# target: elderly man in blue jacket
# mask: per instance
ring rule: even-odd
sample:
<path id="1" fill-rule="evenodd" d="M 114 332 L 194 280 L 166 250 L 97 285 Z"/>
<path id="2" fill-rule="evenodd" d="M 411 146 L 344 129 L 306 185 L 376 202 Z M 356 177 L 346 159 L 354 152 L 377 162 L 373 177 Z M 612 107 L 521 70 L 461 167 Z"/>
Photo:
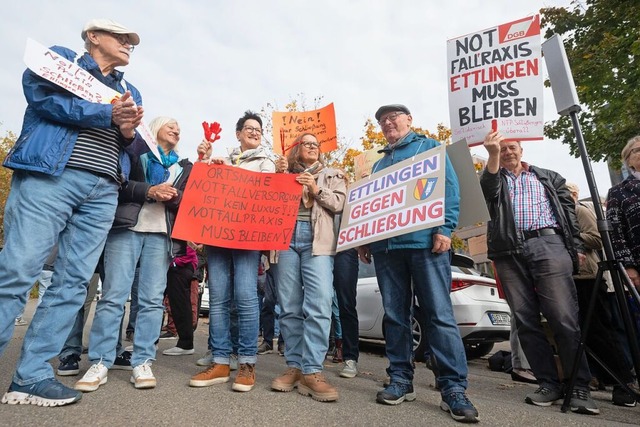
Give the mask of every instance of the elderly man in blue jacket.
<path id="1" fill-rule="evenodd" d="M 449 294 L 451 286 L 451 234 L 457 225 L 459 210 L 459 188 L 456 173 L 447 157 L 445 172 L 445 223 L 440 227 L 422 230 L 374 242 L 368 247 L 360 248 L 361 259 L 368 259 L 370 250 L 375 259 L 375 267 L 385 312 L 384 327 L 390 384 L 376 395 L 378 403 L 394 405 L 416 399 L 413 384 L 411 317 L 412 297 L 413 292 L 425 313 L 427 337 L 439 369 L 438 384 L 442 397 L 441 408 L 449 412 L 454 420 L 464 422 L 477 422 L 478 412 L 465 394 L 467 386 L 467 366 L 464 348 L 454 316 Z M 380 106 L 375 115 L 388 144 L 382 151 L 385 155 L 372 168 L 376 172 L 438 146 L 438 142 L 411 130 L 412 117 L 408 108 L 400 104 Z"/>
<path id="2" fill-rule="evenodd" d="M 123 73 L 115 68 L 128 65 L 131 53 L 140 40 L 138 35 L 119 24 L 105 19 L 94 19 L 87 23 L 81 33 L 87 53 L 80 55 L 64 47 L 54 46 L 52 50 L 86 70 L 101 83 L 124 94 L 112 104 L 99 104 L 84 100 L 28 70 L 24 72 L 22 83 L 27 105 L 20 136 L 4 162 L 4 166 L 14 170 L 9 197 L 6 204 L 4 221 L 5 245 L 0 254 L 0 355 L 4 352 L 13 332 L 13 320 L 24 308 L 28 291 L 36 281 L 43 264 L 56 242 L 59 246 L 52 283 L 45 293 L 25 336 L 20 359 L 11 385 L 0 401 L 10 404 L 33 404 L 41 406 L 59 406 L 79 401 L 82 394 L 58 382 L 48 361 L 60 352 L 86 294 L 88 282 L 96 266 L 114 217 L 117 204 L 118 190 L 128 163 L 119 161 L 126 146 L 131 153 L 141 152 L 146 145 L 135 129 L 142 120 L 143 112 L 139 91 L 123 80 Z"/>

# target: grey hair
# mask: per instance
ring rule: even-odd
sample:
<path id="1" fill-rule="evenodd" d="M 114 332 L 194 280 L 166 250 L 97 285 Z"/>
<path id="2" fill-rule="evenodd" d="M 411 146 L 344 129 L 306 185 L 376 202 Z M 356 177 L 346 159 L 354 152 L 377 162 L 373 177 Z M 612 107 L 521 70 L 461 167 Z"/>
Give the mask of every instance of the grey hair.
<path id="1" fill-rule="evenodd" d="M 567 182 L 565 185 L 570 192 L 573 193 L 579 194 L 579 188 L 577 184 L 571 182 Z"/>
<path id="2" fill-rule="evenodd" d="M 640 142 L 640 135 L 634 137 L 630 139 L 622 150 L 621 155 L 622 161 L 627 168 L 636 170 L 628 165 L 628 160 L 631 154 L 631 148 L 632 150 L 634 144 Z"/>
<path id="3" fill-rule="evenodd" d="M 173 118 L 165 116 L 160 116 L 153 119 L 149 124 L 149 128 L 154 139 L 157 140 L 157 136 L 160 129 L 167 124 L 174 123 L 178 124 L 177 120 Z"/>

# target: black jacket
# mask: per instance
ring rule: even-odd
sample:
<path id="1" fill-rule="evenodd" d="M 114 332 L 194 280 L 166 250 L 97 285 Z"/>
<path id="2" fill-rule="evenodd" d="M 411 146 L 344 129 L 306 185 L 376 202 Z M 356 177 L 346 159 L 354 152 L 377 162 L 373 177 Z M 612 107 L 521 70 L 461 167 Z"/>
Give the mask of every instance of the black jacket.
<path id="1" fill-rule="evenodd" d="M 492 259 L 522 253 L 523 247 L 523 237 L 516 229 L 511 200 L 509 193 L 505 169 L 501 168 L 497 174 L 491 174 L 485 169 L 480 179 L 481 186 L 491 218 L 487 226 L 488 259 Z M 575 213 L 575 204 L 562 176 L 553 171 L 528 165 L 528 171 L 535 174 L 545 189 L 555 216 L 560 226 L 565 245 L 572 258 L 574 267 L 574 273 L 578 271 L 578 261 L 577 252 L 584 252 L 583 244 L 579 235 L 579 230 Z"/>
<path id="2" fill-rule="evenodd" d="M 135 226 L 138 220 L 138 216 L 144 202 L 157 203 L 146 198 L 149 189 L 152 185 L 145 181 L 144 172 L 139 158 L 132 159 L 131 170 L 128 183 L 120 190 L 117 209 L 112 229 L 129 228 Z M 193 165 L 188 159 L 181 159 L 178 164 L 184 169 L 175 184 L 179 195 L 173 199 L 164 203 L 167 221 L 168 238 L 170 241 L 171 231 L 176 218 L 179 205 L 181 201 L 186 184 Z M 186 253 L 186 242 L 174 238 L 171 247 L 172 256 L 178 256 Z"/>

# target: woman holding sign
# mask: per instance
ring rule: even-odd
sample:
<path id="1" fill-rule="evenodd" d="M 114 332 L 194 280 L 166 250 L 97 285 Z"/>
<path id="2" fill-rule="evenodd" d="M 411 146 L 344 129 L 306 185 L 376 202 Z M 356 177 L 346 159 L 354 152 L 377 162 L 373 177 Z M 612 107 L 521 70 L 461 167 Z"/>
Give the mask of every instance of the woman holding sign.
<path id="1" fill-rule="evenodd" d="M 163 296 L 166 285 L 167 273 L 172 257 L 186 254 L 186 242 L 170 239 L 171 232 L 186 183 L 193 165 L 188 159 L 180 159 L 175 150 L 180 138 L 180 129 L 176 120 L 168 117 L 157 117 L 148 125 L 158 144 L 160 159 L 150 152 L 131 160 L 131 173 L 129 182 L 121 188 L 114 223 L 109 233 L 104 251 L 104 277 L 102 298 L 98 301 L 90 335 L 90 347 L 88 356 L 92 366 L 75 385 L 76 390 L 93 391 L 106 382 L 108 370 L 113 368 L 124 306 L 131 289 L 137 264 L 139 263 L 138 292 L 138 312 L 136 322 L 133 353 L 131 357 L 132 376 L 130 380 L 137 389 L 156 387 L 156 380 L 151 369 L 151 363 L 156 357 L 155 343 L 159 337 L 164 310 Z"/>
<path id="2" fill-rule="evenodd" d="M 334 401 L 338 399 L 338 391 L 328 383 L 322 373 L 324 360 L 328 347 L 333 289 L 333 261 L 336 245 L 336 231 L 334 227 L 334 215 L 342 211 L 346 195 L 346 185 L 344 174 L 338 170 L 325 167 L 320 158 L 319 142 L 314 134 L 306 133 L 296 139 L 288 155 L 289 172 L 299 174 L 296 180 L 303 185 L 303 194 L 289 250 L 280 252 L 278 262 L 273 266 L 281 310 L 279 321 L 285 343 L 285 357 L 288 368 L 283 375 L 273 380 L 271 389 L 287 392 L 297 387 L 300 394 L 307 395 L 318 401 Z"/>
<path id="3" fill-rule="evenodd" d="M 257 292 L 258 270 L 260 258 L 260 251 L 222 248 L 213 246 L 206 246 L 209 274 L 210 323 L 209 332 L 213 348 L 213 364 L 207 369 L 193 376 L 190 381 L 191 387 L 204 387 L 227 382 L 230 376 L 230 359 L 232 351 L 232 344 L 230 330 L 230 314 L 232 302 L 236 305 L 238 318 L 238 358 L 239 370 L 232 387 L 235 391 L 247 392 L 251 390 L 255 383 L 255 364 L 257 360 L 257 340 L 259 328 L 259 302 Z M 278 158 L 265 147 L 261 145 L 262 137 L 262 119 L 255 113 L 248 111 L 236 122 L 236 136 L 241 145 L 230 153 L 228 158 L 210 158 L 212 150 L 210 141 L 204 140 L 198 147 L 198 155 L 209 163 L 228 164 L 256 172 L 285 172 L 287 160 Z"/>

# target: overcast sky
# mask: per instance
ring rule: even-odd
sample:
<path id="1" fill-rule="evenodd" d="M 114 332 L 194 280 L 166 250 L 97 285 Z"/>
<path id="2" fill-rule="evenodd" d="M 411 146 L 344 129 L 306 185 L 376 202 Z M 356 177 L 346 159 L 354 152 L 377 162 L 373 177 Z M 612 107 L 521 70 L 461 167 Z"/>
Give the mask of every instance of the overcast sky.
<path id="1" fill-rule="evenodd" d="M 246 109 L 258 111 L 269 103 L 281 111 L 291 99 L 307 98 L 307 109 L 313 109 L 315 97 L 322 96 L 321 106 L 334 102 L 339 138 L 359 149 L 365 121 L 383 104 L 403 103 L 412 111 L 415 125 L 435 131 L 438 122 L 449 126 L 447 90 L 446 43 L 449 39 L 535 14 L 543 6 L 569 6 L 570 1 L 502 0 L 468 1 L 382 0 L 372 1 L 327 0 L 314 2 L 301 0 L 169 1 L 23 1 L 7 2 L 2 9 L 0 32 L 2 65 L 0 69 L 0 130 L 19 133 L 25 104 L 20 83 L 26 38 L 30 37 L 47 46 L 62 45 L 81 52 L 83 43 L 79 35 L 84 24 L 90 18 L 110 18 L 137 32 L 142 38 L 125 70 L 125 78 L 142 92 L 146 122 L 159 115 L 175 116 L 182 129 L 181 156 L 195 158 L 195 147 L 203 137 L 201 121 L 219 121 L 223 127 L 222 140 L 215 143 L 216 154 L 223 154 L 226 147 L 236 145 L 234 124 Z M 569 156 L 569 148 L 556 141 L 524 142 L 524 160 L 542 167 L 553 169 L 580 186 L 583 196 L 589 195 L 581 162 Z M 593 164 L 599 192 L 605 196 L 610 184 L 605 164 Z M 554 120 L 557 116 L 551 92 L 545 89 L 544 105 L 545 121 Z M 472 153 L 487 156 L 483 147 L 475 147 Z"/>

